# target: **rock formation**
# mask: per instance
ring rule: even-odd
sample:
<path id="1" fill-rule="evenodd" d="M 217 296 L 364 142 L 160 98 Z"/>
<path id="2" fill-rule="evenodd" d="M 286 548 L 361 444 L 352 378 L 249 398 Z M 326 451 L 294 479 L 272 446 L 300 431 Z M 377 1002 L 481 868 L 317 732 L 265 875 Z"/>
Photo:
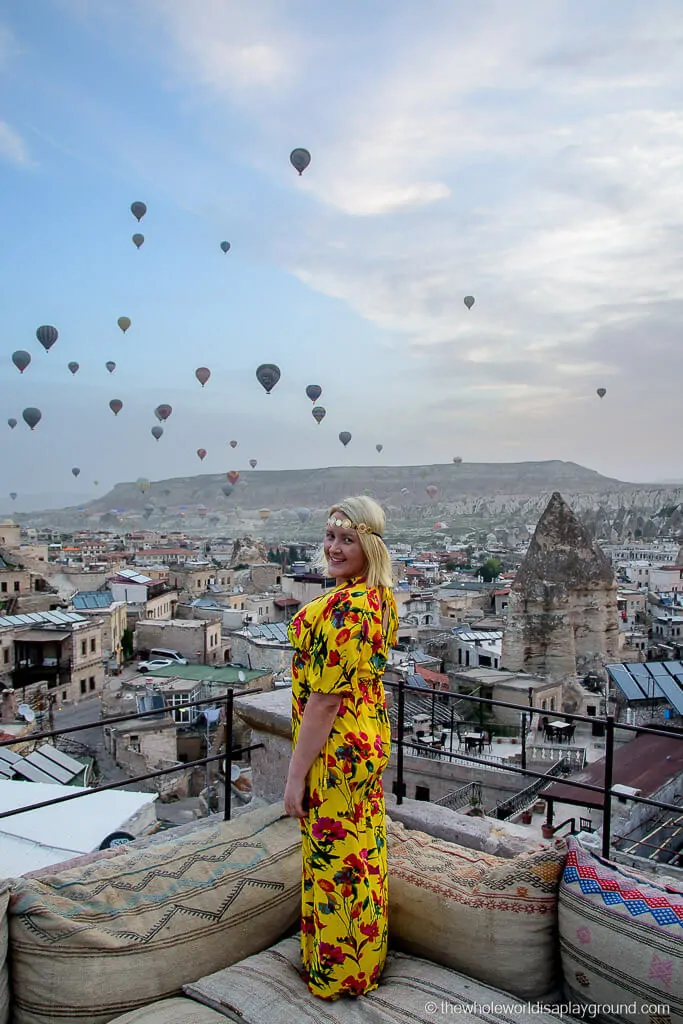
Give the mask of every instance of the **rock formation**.
<path id="1" fill-rule="evenodd" d="M 267 549 L 262 541 L 253 539 L 246 535 L 245 537 L 236 539 L 233 545 L 230 562 L 230 566 L 262 564 L 268 561 Z"/>
<path id="2" fill-rule="evenodd" d="M 618 661 L 618 638 L 619 630 L 615 578 L 609 561 L 559 493 L 555 492 L 538 522 L 535 532 L 510 592 L 507 624 L 503 639 L 501 666 L 518 672 L 527 671 L 557 679 L 601 671 L 604 664 Z"/>

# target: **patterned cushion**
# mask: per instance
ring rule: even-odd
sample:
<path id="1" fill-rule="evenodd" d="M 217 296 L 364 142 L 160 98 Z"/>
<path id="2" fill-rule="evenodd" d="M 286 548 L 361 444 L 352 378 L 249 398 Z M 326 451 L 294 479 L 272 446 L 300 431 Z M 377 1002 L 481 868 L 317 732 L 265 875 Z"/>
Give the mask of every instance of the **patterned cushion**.
<path id="1" fill-rule="evenodd" d="M 389 829 L 389 913 L 390 941 L 398 948 L 455 969 L 487 984 L 499 986 L 525 998 L 539 998 L 553 989 L 557 981 L 557 910 L 559 882 L 566 855 L 566 843 L 558 839 L 532 852 L 504 859 L 453 844 L 392 823 Z"/>
<path id="2" fill-rule="evenodd" d="M 224 1015 L 213 1010 L 206 1006 L 186 998 L 179 997 L 161 1001 L 133 1011 L 115 1019 L 114 1024 L 222 1024 L 226 1024 Z"/>
<path id="3" fill-rule="evenodd" d="M 544 1011 L 543 1005 L 522 1003 L 508 993 L 482 985 L 459 973 L 401 953 L 390 952 L 378 988 L 360 997 L 329 1002 L 313 996 L 300 976 L 299 939 L 290 938 L 265 951 L 200 981 L 183 987 L 187 993 L 241 1024 L 432 1024 L 436 1021 L 458 1020 L 466 1024 L 512 1024 L 547 1024 L 572 1021 L 565 1011 L 563 1016 Z"/>
<path id="4" fill-rule="evenodd" d="M 611 1011 L 597 1013 L 594 1019 L 604 1021 L 664 1024 L 683 1021 L 683 892 L 670 891 L 631 870 L 605 860 L 582 848 L 575 839 L 570 838 L 568 856 L 560 889 L 559 913 L 560 943 L 566 996 L 574 1002 L 587 1005 L 612 1006 Z M 643 1004 L 659 1004 L 661 1010 L 642 1011 Z"/>
<path id="5" fill-rule="evenodd" d="M 9 1020 L 9 1011 L 10 1001 L 8 985 L 8 974 L 6 961 L 8 945 L 8 934 L 7 911 L 9 896 L 8 883 L 0 880 L 0 1024 L 6 1024 Z"/>
<path id="6" fill-rule="evenodd" d="M 281 804 L 240 816 L 232 822 L 196 831 L 165 843 L 35 879 L 19 878 L 11 882 L 10 920 L 14 1024 L 46 1024 L 57 1020 L 64 1024 L 103 1024 L 126 1012 L 180 992 L 181 985 L 237 961 L 277 940 L 299 920 L 301 881 L 299 821 L 284 816 Z"/>

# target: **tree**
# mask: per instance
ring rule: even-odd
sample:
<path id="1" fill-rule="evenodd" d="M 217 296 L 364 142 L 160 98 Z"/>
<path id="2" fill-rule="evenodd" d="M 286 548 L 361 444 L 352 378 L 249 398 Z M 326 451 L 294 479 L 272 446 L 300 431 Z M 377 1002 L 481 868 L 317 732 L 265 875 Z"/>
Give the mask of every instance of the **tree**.
<path id="1" fill-rule="evenodd" d="M 500 559 L 494 557 L 490 557 L 479 567 L 479 573 L 485 582 L 492 582 L 499 575 L 501 567 L 501 563 Z"/>
<path id="2" fill-rule="evenodd" d="M 124 660 L 130 660 L 133 656 L 133 631 L 127 627 L 123 633 L 121 639 L 121 644 Z"/>

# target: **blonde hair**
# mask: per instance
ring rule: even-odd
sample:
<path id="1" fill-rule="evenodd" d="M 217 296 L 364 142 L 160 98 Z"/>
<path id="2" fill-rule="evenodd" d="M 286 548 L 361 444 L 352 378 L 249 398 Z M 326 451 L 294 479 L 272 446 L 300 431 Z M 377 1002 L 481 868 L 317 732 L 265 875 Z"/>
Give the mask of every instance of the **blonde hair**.
<path id="1" fill-rule="evenodd" d="M 335 511 L 343 513 L 355 524 L 364 523 L 372 532 L 356 532 L 366 560 L 366 569 L 365 573 L 369 587 L 383 586 L 393 588 L 393 576 L 390 556 L 382 536 L 384 532 L 386 519 L 384 509 L 373 499 L 364 495 L 346 498 L 330 507 L 329 514 Z M 328 576 L 327 562 L 322 545 L 317 554 L 315 565 L 322 568 L 322 575 Z"/>

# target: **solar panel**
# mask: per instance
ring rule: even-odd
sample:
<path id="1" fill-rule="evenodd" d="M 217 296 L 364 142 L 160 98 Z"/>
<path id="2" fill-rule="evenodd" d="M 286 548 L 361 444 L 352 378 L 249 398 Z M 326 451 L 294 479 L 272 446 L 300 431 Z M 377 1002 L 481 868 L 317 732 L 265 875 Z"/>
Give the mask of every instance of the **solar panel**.
<path id="1" fill-rule="evenodd" d="M 21 759 L 20 763 L 17 764 L 13 767 L 16 774 L 30 781 L 55 784 L 56 780 L 54 776 L 48 774 L 25 759 Z"/>
<path id="2" fill-rule="evenodd" d="M 11 780 L 14 776 L 14 772 L 9 766 L 6 762 L 0 762 L 0 780 Z"/>
<path id="3" fill-rule="evenodd" d="M 74 775 L 79 774 L 85 766 L 62 751 L 59 750 L 50 744 L 46 743 L 39 748 L 38 752 L 69 771 Z"/>
<path id="4" fill-rule="evenodd" d="M 670 676 L 665 677 L 661 676 L 658 679 L 658 684 L 661 688 L 665 697 L 672 705 L 679 715 L 683 715 L 683 688 L 677 680 Z"/>
<path id="5" fill-rule="evenodd" d="M 648 664 L 630 663 L 628 669 L 639 685 L 644 691 L 648 699 L 659 698 L 663 698 L 665 695 L 654 676 L 648 670 Z"/>
<path id="6" fill-rule="evenodd" d="M 47 775 L 51 777 L 52 781 L 56 781 L 62 784 L 66 784 L 73 778 L 73 774 L 42 755 L 38 751 L 34 751 L 26 756 L 23 762 L 19 763 L 16 767 L 20 772 L 27 763 L 39 769 Z"/>
<path id="7" fill-rule="evenodd" d="M 623 665 L 606 666 L 608 673 L 618 687 L 629 701 L 646 699 L 646 695 L 639 687 L 636 682 Z"/>
<path id="8" fill-rule="evenodd" d="M 9 764 L 13 764 L 18 761 L 22 760 L 21 756 L 17 754 L 8 747 L 2 747 L 0 750 L 0 762 L 4 761 Z"/>

